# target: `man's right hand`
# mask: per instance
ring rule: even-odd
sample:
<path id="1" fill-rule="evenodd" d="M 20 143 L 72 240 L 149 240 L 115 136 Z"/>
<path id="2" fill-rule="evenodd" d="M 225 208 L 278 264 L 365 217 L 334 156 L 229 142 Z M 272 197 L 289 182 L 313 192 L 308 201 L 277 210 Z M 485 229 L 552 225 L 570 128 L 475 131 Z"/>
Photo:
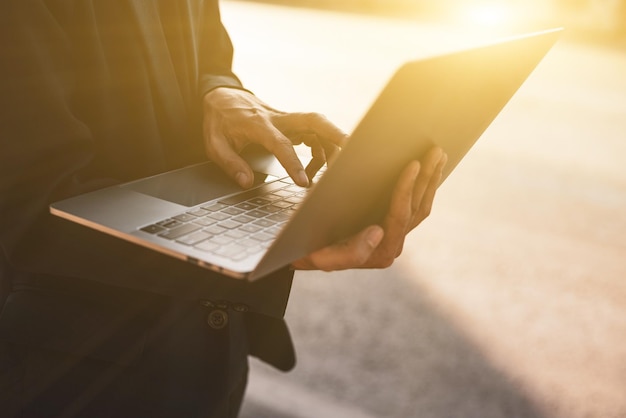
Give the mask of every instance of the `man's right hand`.
<path id="1" fill-rule="evenodd" d="M 274 154 L 297 185 L 307 187 L 312 177 L 339 149 L 346 141 L 348 136 L 324 117 L 316 113 L 285 113 L 272 108 L 247 91 L 231 88 L 221 87 L 208 92 L 204 98 L 204 118 L 203 125 L 205 145 L 208 156 L 216 163 L 242 187 L 247 188 L 253 184 L 253 171 L 239 154 L 245 146 L 251 143 L 258 143 Z M 293 147 L 303 142 L 310 147 L 313 158 L 305 170 Z"/>

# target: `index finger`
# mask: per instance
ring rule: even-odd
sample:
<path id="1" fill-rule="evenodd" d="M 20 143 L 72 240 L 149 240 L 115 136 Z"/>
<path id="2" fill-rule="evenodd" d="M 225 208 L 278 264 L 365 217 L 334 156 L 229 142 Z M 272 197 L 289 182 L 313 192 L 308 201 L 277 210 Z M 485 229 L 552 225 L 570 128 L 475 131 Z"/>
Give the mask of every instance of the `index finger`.
<path id="1" fill-rule="evenodd" d="M 309 179 L 299 158 L 296 153 L 292 143 L 284 134 L 268 121 L 263 124 L 264 132 L 254 138 L 258 142 L 262 145 L 269 151 L 274 154 L 284 168 L 297 185 L 304 187 L 309 186 Z"/>
<path id="2" fill-rule="evenodd" d="M 326 141 L 340 147 L 344 146 L 348 139 L 348 135 L 331 122 L 322 114 L 310 112 L 306 113 L 301 112 L 299 113 L 290 113 L 278 115 L 274 118 L 274 125 L 287 136 L 302 134 L 315 134 L 322 143 Z"/>
<path id="3" fill-rule="evenodd" d="M 340 149 L 338 146 L 327 141 L 318 139 L 317 135 L 310 134 L 309 136 L 313 138 L 312 140 L 306 140 L 303 142 L 311 148 L 311 154 L 312 158 L 307 166 L 305 170 L 310 180 L 313 179 L 320 169 L 326 164 L 330 165 L 331 162 L 338 153 Z"/>

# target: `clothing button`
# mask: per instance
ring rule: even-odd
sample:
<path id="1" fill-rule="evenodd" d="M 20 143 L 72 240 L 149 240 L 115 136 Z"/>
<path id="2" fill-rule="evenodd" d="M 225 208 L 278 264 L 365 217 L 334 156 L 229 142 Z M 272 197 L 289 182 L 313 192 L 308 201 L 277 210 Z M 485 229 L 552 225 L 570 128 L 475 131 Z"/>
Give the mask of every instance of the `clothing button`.
<path id="1" fill-rule="evenodd" d="M 200 302 L 202 306 L 209 308 L 215 308 L 215 303 L 209 300 L 201 300 Z"/>
<path id="2" fill-rule="evenodd" d="M 244 313 L 249 311 L 249 307 L 247 305 L 243 304 L 234 304 L 233 306 L 233 310 L 237 312 L 241 312 Z"/>
<path id="3" fill-rule="evenodd" d="M 216 306 L 220 309 L 227 310 L 229 306 L 228 302 L 224 301 L 218 301 L 216 304 Z"/>
<path id="4" fill-rule="evenodd" d="M 222 329 L 227 325 L 228 321 L 228 315 L 224 310 L 217 309 L 210 312 L 207 318 L 207 322 L 212 329 L 218 330 Z"/>

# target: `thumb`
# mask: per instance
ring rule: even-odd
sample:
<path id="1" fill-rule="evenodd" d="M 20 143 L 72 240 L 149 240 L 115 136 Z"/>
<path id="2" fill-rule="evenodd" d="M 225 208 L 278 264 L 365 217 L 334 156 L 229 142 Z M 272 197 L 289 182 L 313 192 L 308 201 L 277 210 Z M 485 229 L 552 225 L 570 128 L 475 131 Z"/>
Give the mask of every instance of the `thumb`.
<path id="1" fill-rule="evenodd" d="M 363 267 L 380 243 L 384 235 L 384 230 L 379 226 L 374 225 L 366 228 L 357 234 L 346 240 L 321 249 L 312 253 L 303 259 L 293 264 L 296 269 L 317 269 L 325 271 L 332 271 Z"/>

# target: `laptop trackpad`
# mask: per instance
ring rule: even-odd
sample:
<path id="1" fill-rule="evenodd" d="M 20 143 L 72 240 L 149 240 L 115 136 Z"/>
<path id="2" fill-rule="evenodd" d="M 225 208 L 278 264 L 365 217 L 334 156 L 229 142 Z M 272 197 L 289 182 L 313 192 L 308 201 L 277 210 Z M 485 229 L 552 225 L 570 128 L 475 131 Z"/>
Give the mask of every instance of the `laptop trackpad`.
<path id="1" fill-rule="evenodd" d="M 242 191 L 240 187 L 223 172 L 215 163 L 208 162 L 187 167 L 140 180 L 121 186 L 135 191 L 171 202 L 190 207 L 228 195 Z M 261 146 L 254 144 L 250 144 L 242 151 L 241 155 L 255 172 L 254 186 L 287 176 L 286 172 L 275 157 Z M 310 159 L 300 155 L 303 165 L 307 164 Z"/>
<path id="2" fill-rule="evenodd" d="M 188 207 L 192 207 L 217 198 L 242 191 L 240 187 L 223 172 L 216 164 L 209 163 L 200 164 L 165 173 L 130 183 L 121 187 Z M 266 174 L 255 172 L 255 184 L 259 184 L 276 179 L 276 177 Z"/>

